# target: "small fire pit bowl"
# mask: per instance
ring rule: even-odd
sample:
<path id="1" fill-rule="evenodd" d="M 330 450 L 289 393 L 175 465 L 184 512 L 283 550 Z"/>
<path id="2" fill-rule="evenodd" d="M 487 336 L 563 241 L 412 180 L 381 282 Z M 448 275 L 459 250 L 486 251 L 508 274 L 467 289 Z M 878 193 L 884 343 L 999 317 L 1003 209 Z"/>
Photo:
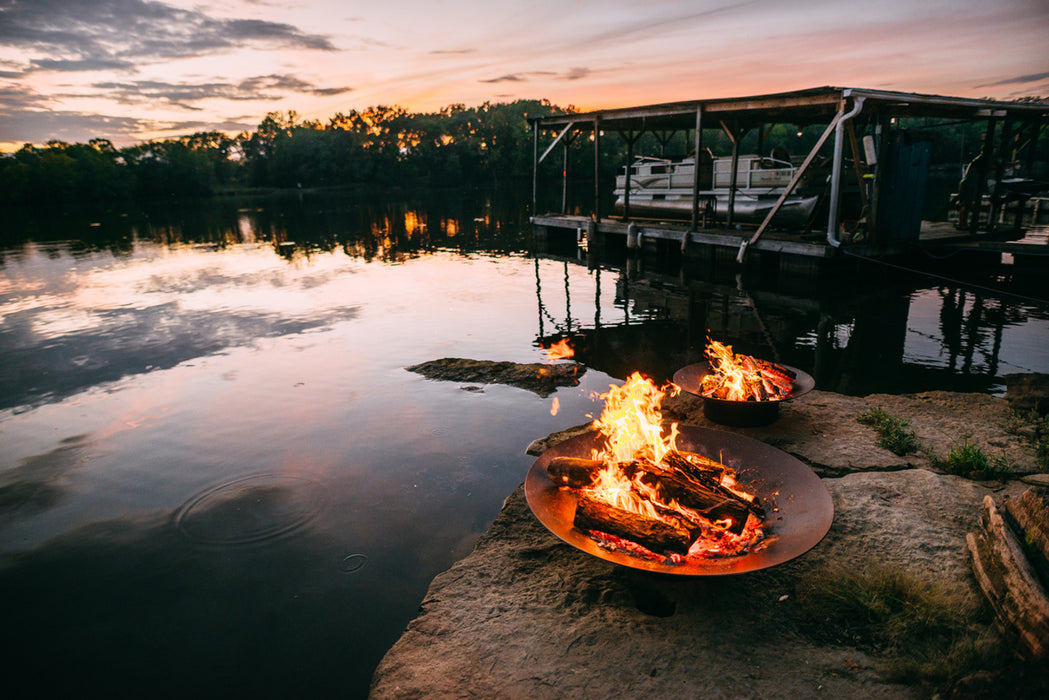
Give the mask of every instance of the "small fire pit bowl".
<path id="1" fill-rule="evenodd" d="M 813 389 L 815 383 L 812 376 L 796 368 L 786 365 L 778 365 L 795 373 L 795 378 L 789 395 L 781 399 L 764 401 L 738 401 L 704 397 L 701 392 L 703 378 L 712 372 L 708 362 L 700 362 L 683 367 L 674 374 L 673 382 L 683 390 L 704 399 L 704 415 L 711 421 L 721 425 L 737 427 L 750 427 L 766 425 L 776 421 L 779 415 L 779 407 L 782 402 L 798 397 Z"/>
<path id="2" fill-rule="evenodd" d="M 596 557 L 632 568 L 678 575 L 701 576 L 736 574 L 759 570 L 789 561 L 803 554 L 820 542 L 830 528 L 833 518 L 833 504 L 829 493 L 817 475 L 802 462 L 782 451 L 743 435 L 695 426 L 680 426 L 676 446 L 683 451 L 696 452 L 721 461 L 736 471 L 740 484 L 760 499 L 766 511 L 765 522 L 770 537 L 762 546 L 742 555 L 719 558 L 686 557 L 680 565 L 642 558 L 623 552 L 604 549 L 589 535 L 573 526 L 577 497 L 569 490 L 559 488 L 547 475 L 547 465 L 556 456 L 588 458 L 602 439 L 596 430 L 567 440 L 545 451 L 534 463 L 525 480 L 526 498 L 534 514 L 552 533 L 569 544 Z"/>

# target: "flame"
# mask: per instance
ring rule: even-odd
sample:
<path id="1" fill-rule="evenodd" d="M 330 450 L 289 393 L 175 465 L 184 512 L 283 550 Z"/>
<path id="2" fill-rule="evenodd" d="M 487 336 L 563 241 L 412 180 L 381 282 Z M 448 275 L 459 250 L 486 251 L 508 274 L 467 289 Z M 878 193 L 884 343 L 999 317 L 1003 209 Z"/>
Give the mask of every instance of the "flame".
<path id="1" fill-rule="evenodd" d="M 772 363 L 756 359 L 750 356 L 734 353 L 731 345 L 726 345 L 709 338 L 705 352 L 712 372 L 702 378 L 701 391 L 703 396 L 732 401 L 763 401 L 778 400 L 788 397 L 792 389 L 793 377 L 783 368 Z"/>
<path id="2" fill-rule="evenodd" d="M 559 401 L 557 397 L 553 397 L 552 401 L 551 410 L 550 412 L 551 416 L 556 416 L 559 410 Z"/>
<path id="3" fill-rule="evenodd" d="M 572 358 L 575 354 L 574 350 L 569 344 L 568 339 L 562 339 L 547 348 L 547 359 L 550 361 Z"/>
<path id="4" fill-rule="evenodd" d="M 604 450 L 594 457 L 609 463 L 626 463 L 640 459 L 647 459 L 659 463 L 669 451 L 676 449 L 677 423 L 671 425 L 669 435 L 663 436 L 661 401 L 667 393 L 676 393 L 677 387 L 670 383 L 663 389 L 658 388 L 651 382 L 635 371 L 622 386 L 610 385 L 610 391 L 600 396 L 606 403 L 601 416 L 593 425 L 605 436 Z"/>
<path id="5" fill-rule="evenodd" d="M 604 466 L 585 490 L 591 498 L 599 499 L 618 508 L 669 522 L 666 510 L 675 511 L 702 533 L 693 544 L 688 556 L 706 557 L 739 554 L 753 547 L 765 537 L 761 520 L 750 514 L 742 533 L 737 535 L 729 531 L 733 524 L 730 519 L 711 522 L 700 513 L 663 496 L 652 482 L 643 478 L 646 463 L 666 469 L 663 460 L 670 451 L 677 452 L 677 459 L 686 459 L 695 464 L 716 465 L 723 468 L 720 484 L 749 500 L 754 499 L 735 482 L 734 471 L 715 461 L 700 455 L 679 452 L 675 442 L 679 434 L 677 422 L 664 429 L 661 407 L 663 398 L 677 393 L 678 387 L 670 383 L 661 388 L 635 371 L 622 386 L 611 385 L 608 392 L 600 395 L 604 402 L 602 414 L 593 424 L 603 437 L 601 448 L 592 450 L 592 459 L 602 461 Z M 598 537 L 618 547 L 647 552 L 641 545 L 631 544 L 611 535 L 598 533 Z"/>

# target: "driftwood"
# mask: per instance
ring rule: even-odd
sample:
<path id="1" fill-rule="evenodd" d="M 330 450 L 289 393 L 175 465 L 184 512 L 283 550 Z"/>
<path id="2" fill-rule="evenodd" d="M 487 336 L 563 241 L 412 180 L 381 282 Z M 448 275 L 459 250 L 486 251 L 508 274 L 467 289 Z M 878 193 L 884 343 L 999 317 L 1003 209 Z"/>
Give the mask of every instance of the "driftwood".
<path id="1" fill-rule="evenodd" d="M 665 554 L 686 554 L 694 538 L 690 530 L 682 525 L 676 526 L 659 519 L 638 514 L 586 496 L 585 492 L 580 492 L 573 524 L 583 530 L 595 530 L 617 536 L 640 544 L 654 552 Z"/>
<path id="2" fill-rule="evenodd" d="M 1007 634 L 1015 635 L 1019 654 L 1028 658 L 1043 658 L 1049 655 L 1049 598 L 1022 549 L 1020 542 L 999 513 L 991 496 L 984 498 L 980 519 L 981 529 L 975 533 L 969 533 L 966 539 L 972 558 L 973 569 L 980 586 L 996 613 L 999 623 Z"/>
<path id="3" fill-rule="evenodd" d="M 1036 495 L 1033 490 L 1028 489 L 1018 498 L 1010 498 L 1005 503 L 1007 515 L 1011 518 L 1017 530 L 1024 533 L 1024 540 L 1029 546 L 1028 550 L 1029 556 L 1044 581 L 1049 581 L 1049 523 L 1049 503 Z"/>

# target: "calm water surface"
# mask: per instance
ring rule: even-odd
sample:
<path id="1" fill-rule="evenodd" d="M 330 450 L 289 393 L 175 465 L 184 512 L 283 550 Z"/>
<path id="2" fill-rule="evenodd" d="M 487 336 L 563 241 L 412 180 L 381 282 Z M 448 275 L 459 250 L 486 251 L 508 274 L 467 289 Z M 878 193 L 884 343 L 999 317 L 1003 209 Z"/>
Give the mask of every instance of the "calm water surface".
<path id="1" fill-rule="evenodd" d="M 478 193 L 373 197 L 306 193 L 297 197 L 217 201 L 84 217 L 24 216 L 0 240 L 0 609 L 13 646 L 8 665 L 46 695 L 92 690 L 135 696 L 364 696 L 373 667 L 413 617 L 432 577 L 467 554 L 534 461 L 524 451 L 531 440 L 585 421 L 599 408 L 595 395 L 637 368 L 660 380 L 699 357 L 706 333 L 814 373 L 818 388 L 855 393 L 953 388 L 1002 394 L 1008 373 L 1049 372 L 1049 313 L 1043 304 L 915 277 L 828 289 L 805 281 L 749 279 L 720 271 L 646 262 L 588 268 L 572 244 L 533 252 L 522 196 Z M 515 387 L 428 381 L 403 367 L 440 357 L 545 362 L 541 344 L 570 336 L 588 370 L 580 384 L 544 398 Z"/>

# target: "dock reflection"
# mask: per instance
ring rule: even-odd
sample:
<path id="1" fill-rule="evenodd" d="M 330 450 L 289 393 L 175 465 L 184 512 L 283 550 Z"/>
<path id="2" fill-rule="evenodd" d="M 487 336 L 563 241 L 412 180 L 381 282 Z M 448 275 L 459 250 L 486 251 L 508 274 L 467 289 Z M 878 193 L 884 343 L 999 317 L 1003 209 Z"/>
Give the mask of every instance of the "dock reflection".
<path id="1" fill-rule="evenodd" d="M 668 381 L 678 368 L 702 360 L 707 336 L 732 345 L 740 352 L 802 368 L 813 375 L 819 389 L 854 395 L 942 390 L 989 393 L 1002 393 L 1005 374 L 1045 370 L 1037 357 L 1030 366 L 1002 360 L 1006 331 L 1010 328 L 1031 336 L 1039 331 L 1024 327 L 1031 317 L 1047 319 L 1047 309 L 962 286 L 880 275 L 875 283 L 780 276 L 767 278 L 733 272 L 731 266 L 700 265 L 625 257 L 597 263 L 584 252 L 545 249 L 536 254 L 536 289 L 539 311 L 536 343 L 544 347 L 568 337 L 579 362 L 621 379 L 638 370 L 658 381 Z M 544 302 L 544 290 L 563 283 L 556 296 L 571 300 L 569 266 L 588 266 L 597 293 L 586 303 L 594 305 L 594 319 L 573 318 L 570 303 L 556 316 Z M 539 258 L 561 261 L 565 269 L 562 279 L 541 279 Z M 601 286 L 615 285 L 615 314 L 601 307 Z M 612 316 L 618 320 L 610 324 L 601 319 Z"/>

